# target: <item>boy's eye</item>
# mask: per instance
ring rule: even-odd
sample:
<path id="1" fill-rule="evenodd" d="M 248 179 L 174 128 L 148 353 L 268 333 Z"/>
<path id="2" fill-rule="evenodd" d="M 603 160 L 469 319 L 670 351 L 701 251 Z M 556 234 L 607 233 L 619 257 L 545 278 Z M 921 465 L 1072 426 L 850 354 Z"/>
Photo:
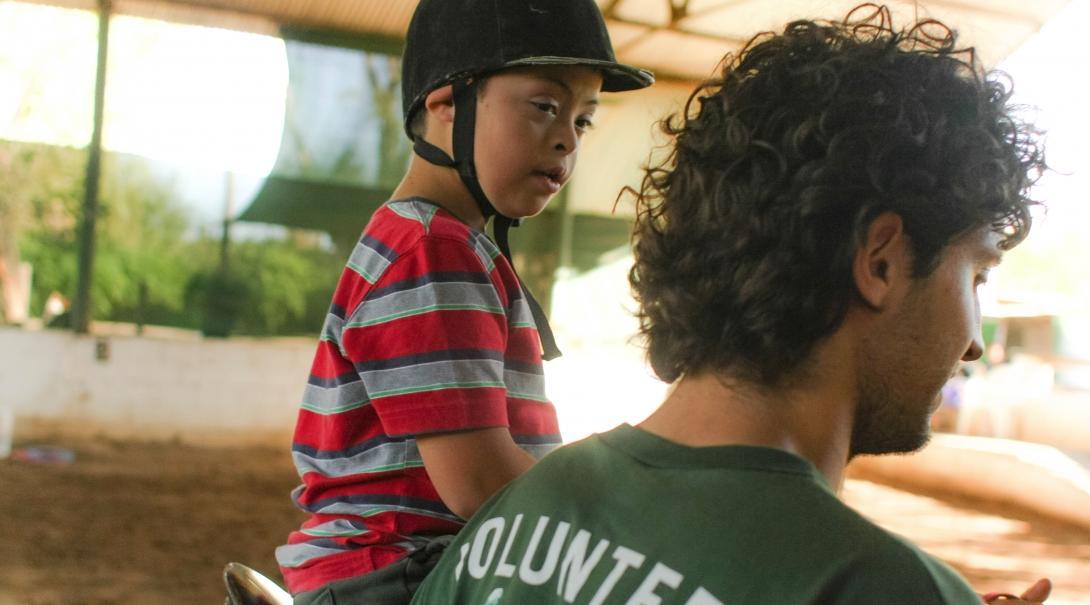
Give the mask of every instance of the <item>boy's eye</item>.
<path id="1" fill-rule="evenodd" d="M 983 285 L 988 282 L 989 272 L 986 270 L 977 275 L 974 282 L 977 287 Z"/>
<path id="2" fill-rule="evenodd" d="M 590 130 L 594 128 L 594 124 L 592 120 L 588 117 L 577 118 L 576 123 L 577 127 L 582 130 Z"/>
<path id="3" fill-rule="evenodd" d="M 555 116 L 559 111 L 559 107 L 554 103 L 534 101 L 533 103 L 537 109 Z"/>

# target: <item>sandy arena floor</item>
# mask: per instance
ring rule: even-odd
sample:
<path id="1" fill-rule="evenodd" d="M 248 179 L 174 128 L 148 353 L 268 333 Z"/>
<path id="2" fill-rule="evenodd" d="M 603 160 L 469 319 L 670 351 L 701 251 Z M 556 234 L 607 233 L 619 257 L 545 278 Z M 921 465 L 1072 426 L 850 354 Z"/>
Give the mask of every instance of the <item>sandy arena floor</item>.
<path id="1" fill-rule="evenodd" d="M 10 460 L 0 462 L 0 605 L 183 604 L 220 604 L 224 597 L 219 573 L 226 561 L 242 561 L 279 580 L 271 551 L 301 519 L 287 499 L 296 480 L 287 451 L 269 449 L 205 449 L 176 444 L 146 444 L 98 441 L 62 443 L 76 452 L 74 464 L 49 465 Z M 1090 604 L 1090 532 L 1021 516 L 1015 511 L 975 507 L 913 495 L 869 483 L 850 481 L 844 493 L 848 501 L 882 524 L 911 538 L 958 567 L 981 590 L 1017 591 L 1043 575 L 1051 575 L 1058 585 L 1053 605 Z"/>

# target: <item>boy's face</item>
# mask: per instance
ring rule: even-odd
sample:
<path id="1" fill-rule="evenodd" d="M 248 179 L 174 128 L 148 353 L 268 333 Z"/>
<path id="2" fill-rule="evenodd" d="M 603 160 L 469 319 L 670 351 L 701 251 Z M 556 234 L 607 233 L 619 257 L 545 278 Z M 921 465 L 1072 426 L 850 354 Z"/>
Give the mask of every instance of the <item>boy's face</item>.
<path id="1" fill-rule="evenodd" d="M 596 70 L 579 66 L 536 66 L 503 71 L 487 79 L 479 96 L 475 140 L 475 163 L 482 188 L 499 213 L 512 218 L 528 217 L 538 214 L 573 174 L 582 138 L 588 130 L 597 107 L 602 78 Z"/>

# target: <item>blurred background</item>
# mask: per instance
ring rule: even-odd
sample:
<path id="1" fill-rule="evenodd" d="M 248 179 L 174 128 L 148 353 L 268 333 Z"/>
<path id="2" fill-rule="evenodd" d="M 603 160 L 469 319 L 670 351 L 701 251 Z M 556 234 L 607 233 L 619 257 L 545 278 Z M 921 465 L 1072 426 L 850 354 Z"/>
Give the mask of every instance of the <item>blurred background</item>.
<path id="1" fill-rule="evenodd" d="M 271 551 L 301 519 L 287 497 L 296 480 L 288 451 L 295 413 L 334 285 L 361 228 L 397 183 L 411 153 L 401 125 L 399 58 L 413 0 L 0 0 L 0 537 L 0 603 L 219 602 L 222 564 L 240 559 L 279 581 Z M 1085 118 L 1090 86 L 1081 75 L 1090 59 L 1090 0 L 936 0 L 890 3 L 897 24 L 932 16 L 959 30 L 987 66 L 1009 73 L 1027 117 L 1046 131 L 1051 172 L 1038 185 L 1039 208 L 1030 238 L 1007 256 L 984 290 L 986 355 L 947 385 L 933 443 L 918 455 L 853 462 L 844 497 L 871 518 L 917 541 L 964 572 L 979 590 L 1019 592 L 1042 575 L 1056 580 L 1055 604 L 1090 603 L 1090 241 L 1083 233 L 1090 225 L 1090 125 Z M 780 28 L 793 18 L 842 18 L 855 2 L 791 0 L 600 0 L 620 60 L 654 70 L 660 81 L 649 90 L 604 98 L 573 180 L 546 212 L 512 233 L 518 271 L 549 308 L 565 356 L 547 364 L 548 389 L 568 441 L 645 417 L 667 390 L 643 363 L 627 282 L 631 209 L 619 190 L 639 183 L 640 168 L 662 151 L 653 122 L 681 109 L 693 86 L 756 32 Z"/>

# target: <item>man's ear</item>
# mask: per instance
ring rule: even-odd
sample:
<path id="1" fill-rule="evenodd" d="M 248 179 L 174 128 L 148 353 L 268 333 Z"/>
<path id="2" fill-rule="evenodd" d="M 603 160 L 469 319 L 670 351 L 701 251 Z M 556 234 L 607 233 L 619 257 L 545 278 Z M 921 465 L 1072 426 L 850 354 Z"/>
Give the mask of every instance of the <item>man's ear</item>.
<path id="1" fill-rule="evenodd" d="M 425 99 L 424 108 L 428 115 L 442 122 L 453 124 L 454 116 L 454 109 L 453 88 L 450 84 L 437 88 L 427 95 Z"/>
<path id="2" fill-rule="evenodd" d="M 898 281 L 911 277 L 912 256 L 902 218 L 895 213 L 887 212 L 875 218 L 866 229 L 864 239 L 857 249 L 852 265 L 854 282 L 862 300 L 873 309 L 880 310 L 886 306 Z"/>

